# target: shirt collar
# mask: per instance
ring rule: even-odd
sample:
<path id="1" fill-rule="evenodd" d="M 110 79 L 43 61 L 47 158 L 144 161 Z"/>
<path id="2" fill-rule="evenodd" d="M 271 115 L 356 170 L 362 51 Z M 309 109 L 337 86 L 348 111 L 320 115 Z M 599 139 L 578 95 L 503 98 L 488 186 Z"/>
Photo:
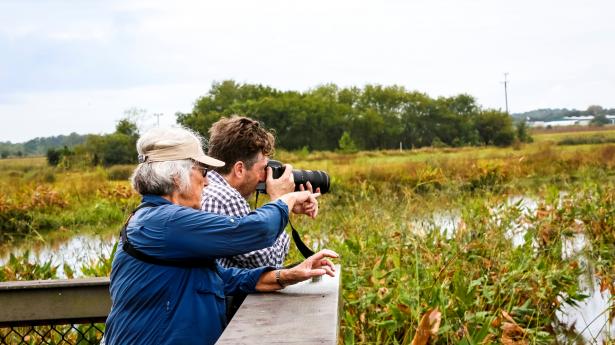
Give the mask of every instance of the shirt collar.
<path id="1" fill-rule="evenodd" d="M 208 172 L 208 179 L 218 183 L 218 184 L 222 184 L 229 188 L 230 188 L 234 189 L 222 175 L 215 171 L 212 170 Z"/>
<path id="2" fill-rule="evenodd" d="M 142 198 L 142 202 L 145 203 L 145 202 L 153 204 L 158 206 L 161 205 L 168 204 L 172 204 L 172 202 L 162 197 L 162 196 L 150 194 L 144 194 Z"/>
<path id="3" fill-rule="evenodd" d="M 229 193 L 230 193 L 235 196 L 233 197 L 239 198 L 247 202 L 243 196 L 239 193 L 239 191 L 229 184 L 229 183 L 222 175 L 215 171 L 211 170 L 212 171 L 209 171 L 207 176 L 210 181 L 210 184 L 217 184 Z M 206 192 L 205 191 L 208 187 L 204 188 L 204 193 Z"/>

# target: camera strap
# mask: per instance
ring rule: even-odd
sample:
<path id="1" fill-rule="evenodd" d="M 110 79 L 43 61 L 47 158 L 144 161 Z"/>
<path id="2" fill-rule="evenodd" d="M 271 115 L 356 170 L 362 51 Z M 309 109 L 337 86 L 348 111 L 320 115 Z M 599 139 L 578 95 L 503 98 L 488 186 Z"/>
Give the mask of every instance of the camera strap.
<path id="1" fill-rule="evenodd" d="M 210 259 L 192 260 L 183 260 L 161 259 L 148 255 L 137 249 L 129 242 L 127 232 L 126 230 L 128 223 L 137 211 L 143 208 L 150 207 L 158 207 L 154 204 L 145 202 L 139 205 L 129 216 L 120 232 L 120 236 L 123 243 L 122 249 L 128 254 L 134 258 L 144 262 L 157 265 L 178 267 L 187 268 L 205 268 L 216 269 L 215 261 Z"/>
<path id="2" fill-rule="evenodd" d="M 288 222 L 292 230 L 292 237 L 295 245 L 304 258 L 308 258 L 316 253 L 308 247 L 302 240 L 300 235 L 293 225 L 290 220 L 290 213 L 289 215 Z M 258 207 L 258 201 L 259 191 L 257 190 L 256 192 L 254 209 Z"/>
<path id="3" fill-rule="evenodd" d="M 315 254 L 302 240 L 301 237 L 298 232 L 294 227 L 291 222 L 289 217 L 289 223 L 291 227 L 292 231 L 292 237 L 297 248 L 303 256 L 303 257 L 307 259 L 309 257 Z"/>

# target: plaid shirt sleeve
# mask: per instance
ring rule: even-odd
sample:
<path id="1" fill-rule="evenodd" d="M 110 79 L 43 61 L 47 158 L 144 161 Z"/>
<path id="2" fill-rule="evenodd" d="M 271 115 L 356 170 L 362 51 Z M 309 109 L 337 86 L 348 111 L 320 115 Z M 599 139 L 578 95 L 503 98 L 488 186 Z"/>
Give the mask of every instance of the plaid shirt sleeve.
<path id="1" fill-rule="evenodd" d="M 246 200 L 233 188 L 216 172 L 209 172 L 208 177 L 210 184 L 204 189 L 201 207 L 203 211 L 236 217 L 242 217 L 250 213 L 250 208 Z M 282 267 L 290 245 L 290 238 L 285 231 L 278 238 L 272 246 L 240 255 L 218 259 L 218 263 L 224 267 L 254 268 L 266 266 Z"/>

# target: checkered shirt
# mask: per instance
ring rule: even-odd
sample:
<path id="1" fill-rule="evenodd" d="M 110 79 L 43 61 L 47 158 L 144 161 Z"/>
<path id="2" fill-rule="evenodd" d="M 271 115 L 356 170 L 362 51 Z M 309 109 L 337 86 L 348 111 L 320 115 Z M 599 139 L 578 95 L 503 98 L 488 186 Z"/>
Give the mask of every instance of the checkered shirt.
<path id="1" fill-rule="evenodd" d="M 237 217 L 242 217 L 250 213 L 250 208 L 247 202 L 239 192 L 235 189 L 218 173 L 214 171 L 210 171 L 207 176 L 210 184 L 204 189 L 201 206 L 202 211 Z M 265 248 L 247 253 L 218 259 L 218 263 L 224 267 L 255 268 L 265 266 L 283 267 L 285 257 L 289 251 L 290 239 L 286 231 L 282 233 L 271 247 Z"/>

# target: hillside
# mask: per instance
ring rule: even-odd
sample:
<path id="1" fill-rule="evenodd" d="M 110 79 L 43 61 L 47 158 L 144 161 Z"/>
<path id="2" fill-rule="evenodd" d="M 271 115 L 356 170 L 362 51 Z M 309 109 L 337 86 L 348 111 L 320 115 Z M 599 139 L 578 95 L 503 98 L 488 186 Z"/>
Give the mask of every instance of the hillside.
<path id="1" fill-rule="evenodd" d="M 89 135 L 81 135 L 74 132 L 68 135 L 62 135 L 47 137 L 38 137 L 22 143 L 0 142 L 0 155 L 3 159 L 9 156 L 21 156 L 42 155 L 46 153 L 49 148 L 60 148 L 66 146 L 70 148 L 84 143 L 88 136 Z"/>

